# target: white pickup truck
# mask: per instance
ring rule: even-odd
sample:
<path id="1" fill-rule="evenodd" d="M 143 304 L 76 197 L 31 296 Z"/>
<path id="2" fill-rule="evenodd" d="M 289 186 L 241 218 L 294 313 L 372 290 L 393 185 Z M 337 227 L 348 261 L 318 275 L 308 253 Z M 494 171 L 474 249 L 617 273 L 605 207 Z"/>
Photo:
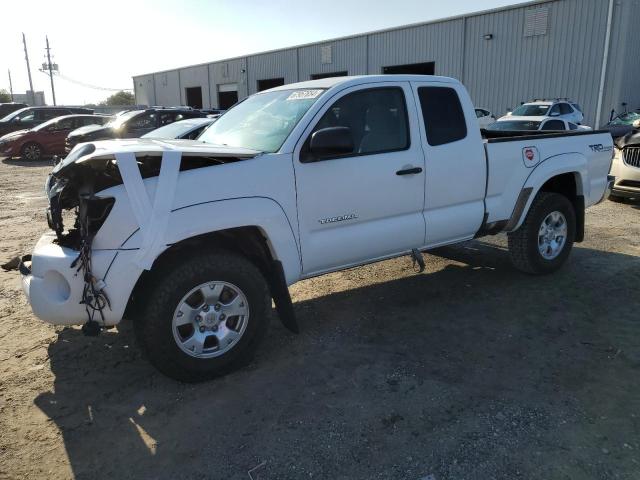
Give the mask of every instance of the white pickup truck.
<path id="1" fill-rule="evenodd" d="M 510 254 L 517 269 L 534 274 L 553 272 L 565 262 L 574 243 L 583 240 L 585 208 L 603 200 L 611 181 L 608 175 L 613 153 L 612 139 L 608 132 L 480 132 L 470 97 L 458 81 L 445 77 L 397 75 L 330 78 L 283 86 L 250 96 L 223 115 L 197 140 L 117 140 L 80 144 L 53 171 L 46 184 L 50 205 L 47 215 L 51 230 L 20 263 L 24 290 L 37 317 L 54 324 L 83 324 L 86 332 L 93 333 L 131 317 L 137 335 L 153 365 L 169 376 L 185 381 L 198 381 L 228 372 L 249 360 L 266 331 L 273 298 L 281 321 L 294 332 L 298 328 L 287 286 L 303 279 L 404 254 L 422 260 L 420 251 L 507 231 Z"/>

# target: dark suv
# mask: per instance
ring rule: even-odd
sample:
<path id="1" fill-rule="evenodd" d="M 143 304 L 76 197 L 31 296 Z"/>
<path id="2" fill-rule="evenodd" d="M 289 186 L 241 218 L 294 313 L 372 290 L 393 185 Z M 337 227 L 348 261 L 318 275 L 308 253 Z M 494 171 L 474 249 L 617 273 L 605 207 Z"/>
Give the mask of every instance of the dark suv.
<path id="1" fill-rule="evenodd" d="M 10 103 L 0 103 L 0 118 L 2 118 L 11 113 L 17 110 L 27 107 L 29 105 L 27 105 L 23 103 L 18 103 L 12 102 Z"/>
<path id="2" fill-rule="evenodd" d="M 67 136 L 65 149 L 68 154 L 77 143 L 120 138 L 138 138 L 151 131 L 179 120 L 205 116 L 199 110 L 172 108 L 152 108 L 143 110 L 131 110 L 117 115 L 110 122 L 103 126 L 89 126 L 76 129 Z"/>
<path id="3" fill-rule="evenodd" d="M 0 119 L 0 136 L 19 130 L 31 129 L 44 122 L 60 116 L 74 114 L 94 114 L 92 109 L 73 107 L 26 107 L 13 112 Z"/>

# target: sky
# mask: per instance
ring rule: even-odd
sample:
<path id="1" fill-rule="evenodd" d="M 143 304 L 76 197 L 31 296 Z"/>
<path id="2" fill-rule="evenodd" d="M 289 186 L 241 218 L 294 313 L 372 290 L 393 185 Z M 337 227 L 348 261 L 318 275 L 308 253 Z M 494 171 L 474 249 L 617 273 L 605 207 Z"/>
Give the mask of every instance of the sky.
<path id="1" fill-rule="evenodd" d="M 3 4 L 3 17 L 7 19 L 0 30 L 0 89 L 9 90 L 8 68 L 11 72 L 14 93 L 24 93 L 29 86 L 22 42 L 22 31 L 26 36 L 34 90 L 44 90 L 47 103 L 52 104 L 49 76 L 39 71 L 45 58 L 45 34 L 49 37 L 53 63 L 58 63 L 61 75 L 78 82 L 104 88 L 132 88 L 132 76 L 145 73 L 212 61 L 343 36 L 499 7 L 521 2 L 514 0 L 397 0 L 378 2 L 367 0 L 300 0 L 296 2 L 281 0 L 209 0 L 112 0 L 108 2 L 91 0 L 26 1 L 10 0 Z M 54 76 L 57 104 L 78 104 L 93 103 L 103 100 L 113 92 L 85 87 L 62 78 Z"/>

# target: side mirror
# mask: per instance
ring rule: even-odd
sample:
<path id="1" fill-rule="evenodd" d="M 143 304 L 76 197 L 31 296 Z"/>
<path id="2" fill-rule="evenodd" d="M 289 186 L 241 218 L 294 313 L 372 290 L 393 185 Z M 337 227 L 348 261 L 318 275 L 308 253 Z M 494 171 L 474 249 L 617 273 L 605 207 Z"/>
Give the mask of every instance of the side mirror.
<path id="1" fill-rule="evenodd" d="M 352 153 L 354 149 L 353 135 L 348 127 L 329 127 L 317 131 L 312 134 L 310 144 L 310 150 L 312 154 L 318 158 L 322 158 Z"/>
<path id="2" fill-rule="evenodd" d="M 560 116 L 560 113 L 558 112 L 553 112 L 548 116 L 552 117 L 556 117 Z"/>
<path id="3" fill-rule="evenodd" d="M 17 117 L 13 119 L 13 122 L 16 123 L 21 123 L 21 119 Z"/>

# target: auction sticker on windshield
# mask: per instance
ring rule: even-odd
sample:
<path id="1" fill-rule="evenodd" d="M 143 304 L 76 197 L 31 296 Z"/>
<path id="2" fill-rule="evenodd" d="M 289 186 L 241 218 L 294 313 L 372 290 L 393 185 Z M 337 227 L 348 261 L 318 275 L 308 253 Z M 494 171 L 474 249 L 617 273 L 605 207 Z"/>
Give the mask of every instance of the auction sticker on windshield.
<path id="1" fill-rule="evenodd" d="M 314 89 L 312 90 L 297 90 L 293 92 L 287 97 L 287 101 L 292 100 L 296 100 L 313 99 L 318 97 L 322 93 L 323 89 Z"/>

